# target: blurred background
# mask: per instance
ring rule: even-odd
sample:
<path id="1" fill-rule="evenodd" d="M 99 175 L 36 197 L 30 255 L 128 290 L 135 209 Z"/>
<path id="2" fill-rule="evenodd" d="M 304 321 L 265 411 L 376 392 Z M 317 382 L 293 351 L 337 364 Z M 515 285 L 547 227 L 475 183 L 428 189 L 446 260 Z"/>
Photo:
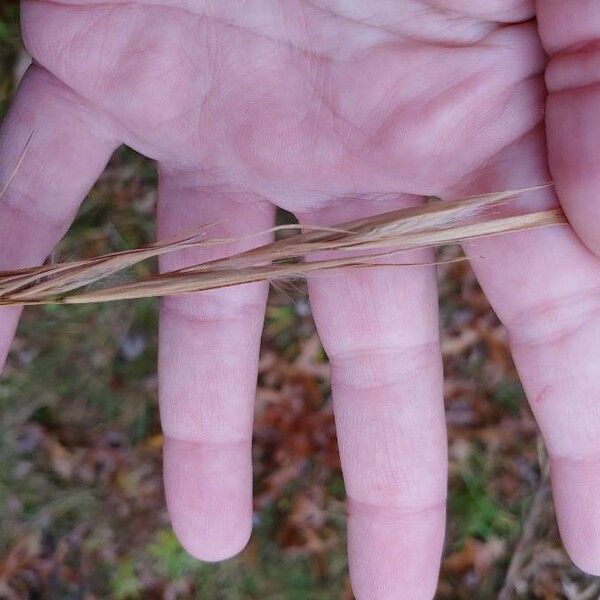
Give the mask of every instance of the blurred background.
<path id="1" fill-rule="evenodd" d="M 162 489 L 161 462 L 162 438 L 158 421 L 156 371 L 157 302 L 153 300 L 75 307 L 43 307 L 26 311 L 0 384 L 0 599 L 89 600 L 109 599 L 305 600 L 352 599 L 345 556 L 344 493 L 332 415 L 327 361 L 316 335 L 302 284 L 291 291 L 272 290 L 266 319 L 258 384 L 254 452 L 255 476 L 255 531 L 249 546 L 239 557 L 218 565 L 200 564 L 186 555 L 170 530 Z M 439 267 L 441 316 L 450 461 L 449 521 L 438 599 L 529 598 L 583 600 L 600 598 L 600 580 L 588 577 L 572 565 L 558 542 L 542 447 L 506 346 L 505 334 L 465 262 Z M 147 244 L 153 240 L 156 176 L 153 164 L 126 148 L 119 151 L 88 198 L 68 236 L 55 251 L 56 260 L 85 257 Z M 29 59 L 20 42 L 17 2 L 0 1 L 0 120 Z M 444 259 L 458 256 L 456 248 L 440 251 Z M 151 272 L 152 264 L 137 269 L 140 276 Z"/>

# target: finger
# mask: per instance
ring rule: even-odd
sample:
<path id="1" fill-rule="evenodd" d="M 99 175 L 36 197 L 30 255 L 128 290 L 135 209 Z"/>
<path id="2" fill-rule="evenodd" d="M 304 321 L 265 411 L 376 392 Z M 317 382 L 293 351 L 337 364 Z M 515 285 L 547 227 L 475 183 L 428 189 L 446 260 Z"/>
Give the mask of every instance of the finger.
<path id="1" fill-rule="evenodd" d="M 48 73 L 33 66 L 26 75 L 0 130 L 0 188 L 4 188 L 15 176 L 0 200 L 0 270 L 31 266 L 42 262 L 67 229 L 75 215 L 79 204 L 101 172 L 117 144 L 105 119 Z M 20 312 L 14 308 L 1 308 L 0 313 L 0 369 L 5 360 Z"/>
<path id="2" fill-rule="evenodd" d="M 245 546 L 250 535 L 252 520 L 251 438 L 258 358 L 268 285 L 260 283 L 198 294 L 164 299 L 161 304 L 159 366 L 161 414 L 165 437 L 164 472 L 167 501 L 174 530 L 186 549 L 196 557 L 206 560 L 220 560 L 235 554 Z M 273 207 L 253 194 L 209 186 L 190 181 L 190 177 L 162 169 L 158 220 L 160 238 L 166 238 L 211 223 L 210 237 L 240 238 L 273 227 Z M 200 249 L 163 257 L 160 269 L 167 271 L 231 254 L 268 241 L 269 234 L 241 242 Z"/>
<path id="3" fill-rule="evenodd" d="M 538 19 L 540 32 L 546 50 L 551 56 L 546 75 L 548 94 L 546 115 L 550 171 L 555 182 L 560 201 L 572 225 L 585 244 L 596 253 L 600 254 L 600 151 L 597 142 L 600 132 L 600 4 L 594 0 L 574 0 L 567 2 L 556 0 L 538 0 Z"/>
<path id="4" fill-rule="evenodd" d="M 356 269 L 311 275 L 309 282 L 310 300 L 318 330 L 330 361 L 338 441 L 348 499 L 348 551 L 353 591 L 359 600 L 433 597 L 436 586 L 444 534 L 447 462 L 445 425 L 442 392 L 442 370 L 439 346 L 435 268 L 425 267 Z M 365 200 L 357 202 L 348 201 L 342 206 L 299 216 L 302 222 L 329 225 L 365 216 Z M 397 261 L 432 261 L 429 251 L 397 255 Z M 395 205 L 380 206 L 381 211 L 399 207 Z"/>
<path id="5" fill-rule="evenodd" d="M 600 261 L 584 247 L 570 227 L 562 226 L 471 242 L 465 246 L 468 253 L 485 258 L 473 260 L 473 266 L 485 292 L 508 331 L 513 357 L 548 450 L 556 510 L 562 538 L 567 550 L 576 564 L 588 572 L 600 574 L 600 404 L 598 400 L 600 373 L 597 363 L 600 349 Z M 537 131 L 506 150 L 480 174 L 471 191 L 482 191 L 526 187 L 547 181 L 543 136 Z M 522 199 L 520 210 L 532 210 L 557 203 L 550 189 Z"/>

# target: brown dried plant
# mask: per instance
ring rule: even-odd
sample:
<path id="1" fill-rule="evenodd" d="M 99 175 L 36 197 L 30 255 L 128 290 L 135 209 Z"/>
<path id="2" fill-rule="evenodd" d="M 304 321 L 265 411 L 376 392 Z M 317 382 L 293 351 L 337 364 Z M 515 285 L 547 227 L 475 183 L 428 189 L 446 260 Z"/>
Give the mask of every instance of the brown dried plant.
<path id="1" fill-rule="evenodd" d="M 125 284 L 107 286 L 94 289 L 90 286 L 150 258 L 195 247 L 230 243 L 237 240 L 209 238 L 210 225 L 195 233 L 176 239 L 158 242 L 148 247 L 104 255 L 95 258 L 0 273 L 0 305 L 77 304 L 189 293 L 259 281 L 277 281 L 305 276 L 314 271 L 372 266 L 396 268 L 424 263 L 389 264 L 381 261 L 395 253 L 417 248 L 432 247 L 483 237 L 566 223 L 566 219 L 560 208 L 509 216 L 493 216 L 488 209 L 516 199 L 538 188 L 487 194 L 453 201 L 428 203 L 422 206 L 389 212 L 372 217 L 342 224 L 334 228 L 316 227 L 239 254 Z M 311 259 L 315 252 L 327 252 L 327 259 Z M 273 228 L 270 232 L 300 228 L 294 225 Z"/>

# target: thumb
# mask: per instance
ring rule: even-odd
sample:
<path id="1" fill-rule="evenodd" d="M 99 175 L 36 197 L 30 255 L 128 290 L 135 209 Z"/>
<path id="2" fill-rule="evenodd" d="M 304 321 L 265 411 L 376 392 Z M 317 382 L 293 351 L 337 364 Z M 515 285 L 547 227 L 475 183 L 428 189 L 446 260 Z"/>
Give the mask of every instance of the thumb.
<path id="1" fill-rule="evenodd" d="M 550 59 L 546 74 L 548 93 L 546 116 L 548 142 L 549 164 L 559 198 L 567 216 L 581 239 L 591 250 L 600 255 L 600 42 L 600 4 L 595 0 L 538 0 L 538 21 L 541 38 Z"/>

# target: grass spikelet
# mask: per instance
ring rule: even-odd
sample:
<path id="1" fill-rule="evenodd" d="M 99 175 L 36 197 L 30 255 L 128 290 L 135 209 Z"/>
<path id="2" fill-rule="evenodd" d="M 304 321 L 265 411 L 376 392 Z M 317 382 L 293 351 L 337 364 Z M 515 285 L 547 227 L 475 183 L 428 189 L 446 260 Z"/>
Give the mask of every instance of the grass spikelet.
<path id="1" fill-rule="evenodd" d="M 565 217 L 559 208 L 505 217 L 485 216 L 488 208 L 512 201 L 526 193 L 540 189 L 531 188 L 483 195 L 459 200 L 426 204 L 415 208 L 399 210 L 342 224 L 337 227 L 317 227 L 236 255 L 166 273 L 131 283 L 90 290 L 90 284 L 95 284 L 142 261 L 168 253 L 201 246 L 229 243 L 235 240 L 210 238 L 210 225 L 195 233 L 176 239 L 157 242 L 149 247 L 114 253 L 90 259 L 0 273 L 0 305 L 21 305 L 51 303 L 75 304 L 190 293 L 260 281 L 281 281 L 305 276 L 312 272 L 343 268 L 404 266 L 380 263 L 382 258 L 405 250 L 449 244 L 477 238 L 567 223 Z M 328 258 L 323 260 L 309 260 L 313 253 L 327 251 Z M 299 226 L 283 226 L 270 231 L 294 228 Z"/>

